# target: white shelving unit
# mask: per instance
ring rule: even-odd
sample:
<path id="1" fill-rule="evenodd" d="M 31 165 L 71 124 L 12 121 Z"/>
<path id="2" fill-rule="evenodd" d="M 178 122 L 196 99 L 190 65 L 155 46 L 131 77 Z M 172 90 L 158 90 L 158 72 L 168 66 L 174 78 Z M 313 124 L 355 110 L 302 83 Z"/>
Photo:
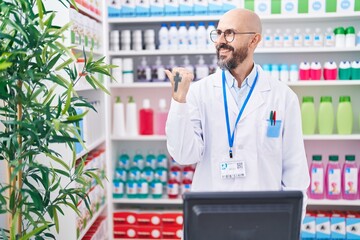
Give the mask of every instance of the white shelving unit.
<path id="1" fill-rule="evenodd" d="M 354 133 L 350 135 L 321 135 L 317 134 L 304 137 L 308 159 L 311 159 L 311 155 L 326 152 L 342 156 L 347 153 L 355 154 L 360 162 L 360 128 L 359 124 L 360 104 L 360 80 L 344 80 L 322 81 L 309 81 L 287 82 L 288 86 L 298 95 L 300 102 L 302 97 L 308 95 L 315 96 L 315 100 L 319 102 L 320 96 L 325 95 L 333 96 L 334 108 L 336 109 L 339 95 L 350 95 L 352 100 L 355 118 Z M 134 83 L 129 84 L 115 83 L 108 84 L 112 95 L 108 99 L 107 112 L 107 128 L 108 164 L 108 178 L 111 183 L 118 155 L 126 148 L 129 155 L 142 148 L 145 155 L 147 150 L 166 149 L 166 136 L 128 136 L 120 137 L 111 135 L 112 117 L 112 109 L 115 96 L 122 96 L 122 98 L 133 95 L 140 109 L 143 98 L 149 98 L 152 106 L 156 112 L 159 98 L 166 98 L 169 107 L 171 96 L 170 82 L 136 82 L 136 73 Z M 360 48 L 328 48 L 324 47 L 318 48 L 313 47 L 291 48 L 262 48 L 257 49 L 255 53 L 255 62 L 259 64 L 298 64 L 302 61 L 318 61 L 322 64 L 326 61 L 334 61 L 338 63 L 343 60 L 359 60 Z M 342 14 L 341 13 L 310 15 L 305 14 L 287 16 L 279 15 L 261 16 L 264 30 L 268 28 L 274 30 L 278 28 L 283 29 L 288 28 L 292 29 L 299 28 L 303 30 L 308 27 L 314 30 L 316 26 L 324 30 L 329 27 L 340 26 L 346 27 L 351 25 L 360 30 L 360 17 L 359 13 Z M 154 29 L 156 33 L 160 28 L 161 23 L 182 22 L 217 22 L 221 16 L 175 16 L 177 17 L 113 18 L 108 19 L 108 30 L 143 29 Z M 140 58 L 145 55 L 148 60 L 148 64 L 154 62 L 156 57 L 160 56 L 164 65 L 170 57 L 175 55 L 177 66 L 183 62 L 178 60 L 185 55 L 189 55 L 190 63 L 197 64 L 196 55 L 203 55 L 207 64 L 211 63 L 211 57 L 215 55 L 215 49 L 197 49 L 195 50 L 167 51 L 153 50 L 131 51 L 107 51 L 107 55 L 110 59 L 119 57 L 134 58 L 134 66 L 140 63 Z M 151 207 L 155 205 L 174 206 L 182 206 L 182 199 L 130 199 L 126 198 L 116 199 L 109 193 L 109 204 L 114 210 L 133 205 L 141 205 Z M 337 209 L 352 210 L 359 209 L 360 200 L 352 201 L 340 200 L 336 201 L 324 200 L 315 200 L 309 199 L 308 207 L 315 209 Z M 111 231 L 113 227 L 110 220 L 109 225 Z"/>

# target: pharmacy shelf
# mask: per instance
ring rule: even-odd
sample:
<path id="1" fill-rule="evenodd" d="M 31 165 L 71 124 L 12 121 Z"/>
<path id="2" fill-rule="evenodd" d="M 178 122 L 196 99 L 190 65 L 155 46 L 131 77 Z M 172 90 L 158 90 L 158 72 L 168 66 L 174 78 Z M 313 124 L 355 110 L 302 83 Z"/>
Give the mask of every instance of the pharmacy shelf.
<path id="1" fill-rule="evenodd" d="M 111 140 L 118 141 L 166 141 L 166 136 L 164 135 L 138 135 L 134 136 L 113 136 L 112 135 Z"/>
<path id="2" fill-rule="evenodd" d="M 304 140 L 316 140 L 314 141 L 321 140 L 332 140 L 336 141 L 341 140 L 360 140 L 360 134 L 356 134 L 344 135 L 332 134 L 334 135 L 305 135 L 303 136 Z"/>
<path id="3" fill-rule="evenodd" d="M 89 9 L 88 9 L 83 6 L 79 4 L 77 4 L 77 7 L 81 14 L 82 13 L 83 13 L 89 17 L 101 23 L 102 21 L 102 16 L 99 15 Z M 107 3 L 102 3 L 105 4 Z"/>
<path id="4" fill-rule="evenodd" d="M 76 159 L 78 159 L 82 157 L 91 151 L 95 149 L 101 145 L 105 142 L 105 137 L 102 137 L 98 139 L 88 146 L 85 147 L 88 149 L 83 150 L 83 151 L 76 155 Z"/>
<path id="5" fill-rule="evenodd" d="M 321 21 L 338 21 L 342 19 L 353 20 L 359 19 L 360 15 L 357 11 L 353 13 L 335 13 L 313 14 L 304 14 L 280 15 L 276 15 L 260 16 L 262 22 L 275 22 L 292 21 L 297 22 L 301 21 L 303 22 L 310 21 L 308 22 Z M 124 23 L 128 24 L 131 23 L 135 24 L 142 23 L 146 23 L 153 22 L 151 23 L 176 22 L 188 22 L 211 21 L 218 21 L 221 16 L 219 15 L 207 15 L 205 16 L 170 16 L 148 17 L 135 17 L 130 19 L 128 18 L 109 18 L 108 21 L 111 24 Z"/>
<path id="6" fill-rule="evenodd" d="M 349 47 L 345 48 L 333 47 L 291 47 L 273 48 L 275 47 L 270 48 L 260 47 L 255 50 L 255 54 L 281 53 L 287 54 L 292 53 L 325 53 L 348 52 L 360 52 L 360 46 L 356 47 Z M 133 50 L 123 51 L 109 51 L 109 56 L 115 57 L 136 56 L 166 56 L 171 55 L 169 56 L 178 55 L 196 55 L 215 54 L 215 49 L 199 49 L 195 50 L 145 50 L 137 51 Z"/>
<path id="7" fill-rule="evenodd" d="M 173 205 L 181 205 L 183 202 L 182 198 L 172 199 L 165 198 L 157 199 L 148 198 L 146 199 L 134 199 L 124 198 L 121 198 L 117 199 L 113 199 L 113 203 L 118 204 L 143 204 L 160 205 L 164 204 Z M 308 199 L 308 200 L 307 204 L 310 205 L 314 206 L 318 205 L 333 206 L 360 206 L 360 199 L 354 200 L 332 200 L 324 199 L 320 200 Z"/>
<path id="8" fill-rule="evenodd" d="M 308 199 L 308 200 L 307 204 L 313 206 L 360 206 L 360 199 L 354 200 L 345 200 L 341 199 L 339 200 L 332 200 L 324 199 L 318 200 L 312 199 Z"/>
<path id="9" fill-rule="evenodd" d="M 183 202 L 182 198 L 172 199 L 166 198 L 154 199 L 150 198 L 144 199 L 137 199 L 121 198 L 115 199 L 117 198 L 113 198 L 113 203 L 118 204 L 140 204 L 159 205 L 164 205 L 162 204 L 171 205 L 181 205 Z"/>
<path id="10" fill-rule="evenodd" d="M 96 220 L 102 213 L 106 207 L 107 206 L 106 203 L 100 207 L 98 211 L 94 214 L 93 215 L 89 222 L 87 224 L 85 229 L 81 231 L 80 235 L 79 235 L 78 239 L 83 239 L 83 238 L 87 232 L 91 227 Z"/>
<path id="11" fill-rule="evenodd" d="M 102 51 L 98 50 L 92 50 L 88 48 L 85 48 L 84 50 L 86 55 L 89 55 L 91 53 L 95 56 L 102 56 L 105 54 Z M 82 46 L 76 46 L 72 48 L 72 49 L 74 53 L 74 54 L 81 53 L 81 54 L 83 53 L 83 49 Z"/>
<path id="12" fill-rule="evenodd" d="M 293 82 L 286 82 L 287 85 L 291 87 L 304 87 L 325 86 L 360 86 L 360 80 L 316 80 L 318 81 L 310 80 L 299 80 L 301 81 Z M 110 84 L 110 89 L 123 88 L 170 88 L 171 86 L 170 82 L 136 82 L 132 83 L 114 83 Z"/>
<path id="13" fill-rule="evenodd" d="M 136 82 L 134 83 L 130 83 L 124 84 L 114 83 L 110 84 L 110 88 L 112 89 L 115 88 L 170 88 L 171 86 L 170 82 Z"/>
<path id="14" fill-rule="evenodd" d="M 287 84 L 291 87 L 303 87 L 324 86 L 360 86 L 360 80 L 316 80 L 318 81 L 312 80 L 299 80 L 301 81 L 293 82 L 287 82 Z"/>

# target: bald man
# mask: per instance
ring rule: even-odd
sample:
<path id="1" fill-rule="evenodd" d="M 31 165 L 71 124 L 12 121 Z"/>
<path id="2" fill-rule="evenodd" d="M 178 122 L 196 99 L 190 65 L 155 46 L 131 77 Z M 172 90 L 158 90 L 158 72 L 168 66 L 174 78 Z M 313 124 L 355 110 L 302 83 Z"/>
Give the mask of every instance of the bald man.
<path id="1" fill-rule="evenodd" d="M 183 68 L 174 68 L 171 72 L 165 71 L 172 84 L 172 100 L 166 127 L 168 153 L 181 165 L 196 164 L 196 169 L 192 184 L 192 191 L 233 191 L 298 190 L 303 191 L 306 201 L 306 191 L 309 184 L 309 175 L 302 134 L 301 119 L 299 103 L 297 96 L 285 83 L 269 79 L 260 66 L 254 62 L 254 52 L 261 39 L 262 26 L 259 17 L 251 11 L 242 9 L 234 9 L 224 14 L 221 18 L 216 29 L 210 35 L 216 49 L 219 67 L 215 73 L 190 85 L 193 79 L 193 74 Z"/>

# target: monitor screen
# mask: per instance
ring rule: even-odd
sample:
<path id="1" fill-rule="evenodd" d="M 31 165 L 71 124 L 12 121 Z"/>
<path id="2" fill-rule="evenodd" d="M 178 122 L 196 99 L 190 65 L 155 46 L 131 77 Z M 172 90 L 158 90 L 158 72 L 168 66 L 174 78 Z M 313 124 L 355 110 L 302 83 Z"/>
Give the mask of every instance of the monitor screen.
<path id="1" fill-rule="evenodd" d="M 263 192 L 191 192 L 183 194 L 184 202 L 183 208 L 184 212 L 184 240 L 263 240 L 267 239 L 272 240 L 298 240 L 300 235 L 303 195 L 301 191 L 269 191 Z"/>

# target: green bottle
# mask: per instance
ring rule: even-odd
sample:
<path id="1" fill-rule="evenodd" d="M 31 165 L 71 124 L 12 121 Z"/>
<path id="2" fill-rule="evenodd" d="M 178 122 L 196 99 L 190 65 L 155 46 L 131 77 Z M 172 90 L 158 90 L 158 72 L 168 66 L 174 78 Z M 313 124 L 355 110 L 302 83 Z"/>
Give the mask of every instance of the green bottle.
<path id="1" fill-rule="evenodd" d="M 302 126 L 302 130 L 304 135 L 310 135 L 315 133 L 316 125 L 316 115 L 315 111 L 314 98 L 311 96 L 304 96 L 302 101 L 301 110 Z"/>
<path id="2" fill-rule="evenodd" d="M 337 128 L 338 134 L 350 134 L 352 133 L 353 125 L 353 113 L 350 96 L 340 96 L 339 101 L 339 103 L 337 111 Z"/>
<path id="3" fill-rule="evenodd" d="M 321 96 L 321 97 L 318 114 L 318 122 L 319 134 L 333 134 L 334 124 L 334 110 L 332 102 L 332 97 L 330 96 Z"/>

